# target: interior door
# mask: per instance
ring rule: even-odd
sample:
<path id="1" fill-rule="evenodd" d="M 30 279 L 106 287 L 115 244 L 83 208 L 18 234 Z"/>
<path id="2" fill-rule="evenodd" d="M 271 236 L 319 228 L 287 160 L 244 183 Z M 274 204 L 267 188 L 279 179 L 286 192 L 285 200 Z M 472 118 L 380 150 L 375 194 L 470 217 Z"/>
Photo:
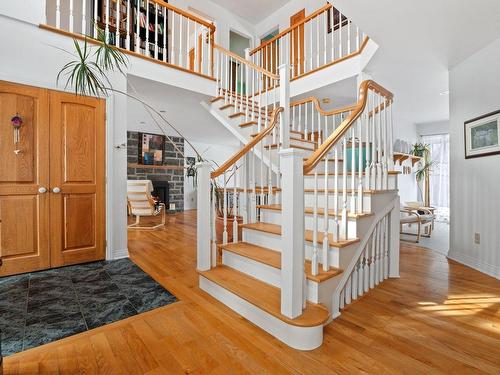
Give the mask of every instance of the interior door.
<path id="1" fill-rule="evenodd" d="M 304 54 L 304 23 L 293 30 L 291 34 L 292 38 L 292 44 L 291 59 L 293 66 L 293 75 L 294 77 L 304 73 L 304 61 L 305 63 Z M 290 17 L 290 26 L 293 26 L 305 19 L 305 9 L 303 9 Z"/>
<path id="2" fill-rule="evenodd" d="M 49 194 L 43 190 L 49 187 L 49 130 L 48 95 L 47 90 L 0 81 L 0 264 L 0 276 L 3 276 L 48 268 L 50 263 L 49 244 Z M 19 130 L 18 144 L 14 143 L 14 128 L 11 121 L 17 114 L 23 122 Z"/>
<path id="3" fill-rule="evenodd" d="M 51 266 L 55 267 L 98 260 L 105 258 L 105 133 L 105 101 L 100 99 L 78 96 L 68 93 L 50 92 L 50 115 L 51 127 L 50 138 L 51 160 L 50 170 Z"/>

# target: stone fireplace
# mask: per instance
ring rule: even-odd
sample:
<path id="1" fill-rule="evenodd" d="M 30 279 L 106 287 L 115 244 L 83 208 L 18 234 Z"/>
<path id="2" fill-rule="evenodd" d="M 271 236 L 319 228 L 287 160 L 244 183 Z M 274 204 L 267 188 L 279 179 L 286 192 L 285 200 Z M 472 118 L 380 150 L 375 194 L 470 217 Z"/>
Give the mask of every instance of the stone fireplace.
<path id="1" fill-rule="evenodd" d="M 167 139 L 165 142 L 163 161 L 163 165 L 140 165 L 138 156 L 139 152 L 139 132 L 127 131 L 127 151 L 128 167 L 127 171 L 128 179 L 135 180 L 144 179 L 148 179 L 152 181 L 155 192 L 166 205 L 167 210 L 169 210 L 169 204 L 175 204 L 175 211 L 184 211 L 184 160 L 182 156 Z M 184 139 L 180 137 L 170 137 L 179 149 L 184 153 Z"/>

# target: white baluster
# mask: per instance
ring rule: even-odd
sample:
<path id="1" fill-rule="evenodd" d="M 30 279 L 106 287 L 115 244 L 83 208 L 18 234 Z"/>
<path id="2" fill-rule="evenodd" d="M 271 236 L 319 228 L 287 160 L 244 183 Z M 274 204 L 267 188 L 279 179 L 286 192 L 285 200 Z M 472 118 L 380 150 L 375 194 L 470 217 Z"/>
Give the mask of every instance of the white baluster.
<path id="1" fill-rule="evenodd" d="M 61 7 L 60 0 L 57 0 L 56 3 L 56 28 L 58 29 L 62 28 L 59 26 L 61 26 L 60 22 L 61 16 Z"/>
<path id="2" fill-rule="evenodd" d="M 149 0 L 146 0 L 146 16 L 145 35 L 146 35 L 145 42 L 145 55 L 149 57 L 150 57 L 149 34 L 150 35 L 149 29 L 150 19 L 150 14 L 149 10 L 150 10 L 149 4 Z"/>
<path id="3" fill-rule="evenodd" d="M 131 15 L 130 0 L 127 0 L 126 11 L 126 21 L 125 19 L 126 25 L 126 39 L 125 41 L 127 50 L 131 50 L 131 42 L 130 35 L 131 31 L 130 28 L 131 24 L 130 19 L 131 21 Z"/>
<path id="4" fill-rule="evenodd" d="M 339 51 L 339 58 L 342 58 L 343 56 L 342 39 L 342 14 L 339 10 L 338 14 L 339 14 Z"/>
<path id="5" fill-rule="evenodd" d="M 363 279 L 364 273 L 364 265 L 365 259 L 366 245 L 362 252 L 360 257 L 358 271 L 358 283 L 357 281 L 358 289 L 357 293 L 358 297 L 363 295 L 364 287 L 364 277 Z"/>
<path id="6" fill-rule="evenodd" d="M 371 243 L 370 260 L 370 272 L 369 287 L 370 289 L 374 288 L 375 284 L 375 269 L 376 251 L 377 233 L 376 226 L 373 234 Z"/>
<path id="7" fill-rule="evenodd" d="M 82 25 L 81 29 L 82 33 L 82 35 L 86 35 L 87 18 L 86 11 L 87 13 L 87 9 L 86 0 L 82 0 L 82 20 L 81 18 Z"/>
<path id="8" fill-rule="evenodd" d="M 344 293 L 345 299 L 345 304 L 347 305 L 351 303 L 351 299 L 352 279 L 352 273 L 347 280 L 347 282 L 345 288 L 345 295 Z"/>
<path id="9" fill-rule="evenodd" d="M 106 10 L 105 17 L 105 34 L 106 42 L 109 42 L 109 31 L 110 13 L 110 5 L 109 0 L 106 0 L 106 7 L 105 12 Z"/>
<path id="10" fill-rule="evenodd" d="M 94 11 L 93 20 L 93 37 L 96 38 L 98 37 L 98 0 L 94 0 L 93 7 Z M 57 2 L 60 2 L 60 0 L 57 0 Z M 56 22 L 57 24 L 57 20 L 56 18 Z"/>
<path id="11" fill-rule="evenodd" d="M 383 162 L 382 157 L 383 151 L 382 128 L 382 98 L 379 92 L 377 95 L 378 100 L 377 101 L 378 104 L 377 109 L 377 119 L 378 127 L 377 125 L 378 136 L 377 134 L 378 142 L 377 165 L 377 189 L 382 189 L 383 174 L 382 167 Z"/>
<path id="12" fill-rule="evenodd" d="M 311 262 L 311 271 L 313 276 L 318 275 L 318 245 L 317 241 L 318 225 L 318 190 L 317 186 L 318 182 L 318 177 L 317 168 L 315 168 L 314 173 L 314 193 L 313 216 L 313 252 Z"/>
<path id="13" fill-rule="evenodd" d="M 115 12 L 116 10 L 115 23 L 116 30 L 115 33 L 115 45 L 116 47 L 120 47 L 120 27 L 121 11 L 120 7 L 122 2 L 117 0 L 116 3 L 116 7 Z"/>
<path id="14" fill-rule="evenodd" d="M 154 25 L 154 58 L 157 59 L 158 59 L 158 5 L 156 2 L 154 5 L 155 12 Z"/>
<path id="15" fill-rule="evenodd" d="M 343 140 L 343 183 L 342 206 L 341 230 L 340 238 L 344 240 L 348 239 L 348 233 L 347 206 L 348 204 L 347 193 L 347 139 L 344 135 Z"/>
<path id="16" fill-rule="evenodd" d="M 373 233 L 372 233 L 369 238 L 366 246 L 365 253 L 365 259 L 363 277 L 363 289 L 364 293 L 368 292 L 370 287 L 370 259 L 371 249 L 372 239 Z"/>
<path id="17" fill-rule="evenodd" d="M 322 261 L 323 269 L 325 272 L 329 270 L 328 254 L 329 250 L 329 189 L 329 169 L 328 154 L 327 154 L 324 167 L 324 213 L 323 217 L 324 223 L 323 242 Z"/>
<path id="18" fill-rule="evenodd" d="M 322 31 L 324 46 L 323 50 L 324 56 L 324 61 L 323 65 L 326 65 L 327 63 L 327 51 L 328 53 L 327 44 L 327 23 L 328 12 L 326 11 L 323 13 L 324 17 L 322 17 L 323 21 Z"/>
<path id="19" fill-rule="evenodd" d="M 356 199 L 355 201 L 356 193 L 355 185 L 356 171 L 356 146 L 355 129 L 355 125 L 352 125 L 351 132 L 351 188 L 351 194 L 350 211 L 355 214 L 356 208 Z"/>
<path id="20" fill-rule="evenodd" d="M 140 0 L 137 0 L 136 13 L 136 33 L 135 48 L 135 52 L 139 53 L 140 51 L 140 41 L 141 43 L 140 36 L 140 17 L 141 13 L 140 8 Z M 96 4 L 97 2 L 97 0 L 96 0 Z"/>
<path id="21" fill-rule="evenodd" d="M 167 21 L 167 17 L 168 9 L 166 8 L 162 8 L 163 18 L 163 25 L 162 29 L 163 41 L 162 45 L 163 45 L 162 55 L 162 59 L 165 63 L 167 60 L 168 51 L 167 44 L 167 38 L 168 30 Z"/>
<path id="22" fill-rule="evenodd" d="M 318 15 L 315 19 L 316 23 L 316 59 L 317 67 L 320 67 L 321 63 L 320 62 L 320 52 L 321 54 L 320 47 L 320 18 Z"/>
<path id="23" fill-rule="evenodd" d="M 212 224 L 211 230 L 212 232 L 211 253 L 212 263 L 212 267 L 215 267 L 217 263 L 217 248 L 216 221 L 217 214 L 216 205 L 216 201 L 215 180 L 212 180 L 212 205 L 211 203 L 212 209 L 212 214 L 211 218 Z"/>
<path id="24" fill-rule="evenodd" d="M 364 114 L 362 114 L 360 118 L 357 120 L 358 132 L 359 145 L 358 156 L 358 200 L 357 211 L 360 215 L 363 211 L 363 173 L 364 169 L 363 160 L 363 147 L 364 147 L 362 135 L 363 122 Z"/>
<path id="25" fill-rule="evenodd" d="M 348 18 L 347 23 L 347 53 L 350 54 L 351 52 L 351 22 Z"/>
<path id="26" fill-rule="evenodd" d="M 359 259 L 358 261 L 355 265 L 351 276 L 351 298 L 352 300 L 356 300 L 358 296 L 358 275 Z"/>
<path id="27" fill-rule="evenodd" d="M 232 208 L 233 216 L 233 241 L 231 242 L 238 242 L 238 223 L 237 219 L 239 214 L 238 209 L 238 201 L 237 182 L 236 177 L 237 169 L 236 169 L 234 173 L 234 177 L 233 181 L 234 185 L 233 200 L 233 210 Z M 235 164 L 235 168 L 238 168 L 237 167 Z"/>
<path id="28" fill-rule="evenodd" d="M 334 61 L 335 59 L 335 48 L 334 31 L 335 27 L 334 22 L 334 16 L 335 8 L 331 7 L 330 10 L 330 14 L 331 38 L 331 61 Z"/>
<path id="29" fill-rule="evenodd" d="M 179 58 L 177 64 L 177 65 L 182 67 L 184 65 L 183 60 L 183 56 L 182 56 L 184 48 L 183 44 L 184 38 L 183 38 L 184 20 L 181 14 L 180 13 L 178 17 L 179 21 L 179 48 L 178 46 L 179 54 Z"/>
<path id="30" fill-rule="evenodd" d="M 338 156 L 338 148 L 336 144 L 334 147 L 334 211 L 335 215 L 334 222 L 335 224 L 333 234 L 334 232 L 334 241 L 337 242 L 340 240 L 340 236 L 339 215 L 339 205 L 338 182 L 339 184 L 338 178 L 339 170 L 338 161 L 339 163 Z"/>
<path id="31" fill-rule="evenodd" d="M 227 206 L 228 202 L 227 191 L 227 185 L 226 172 L 224 172 L 223 177 L 224 181 L 223 192 L 223 244 L 229 243 L 228 242 L 227 221 Z"/>

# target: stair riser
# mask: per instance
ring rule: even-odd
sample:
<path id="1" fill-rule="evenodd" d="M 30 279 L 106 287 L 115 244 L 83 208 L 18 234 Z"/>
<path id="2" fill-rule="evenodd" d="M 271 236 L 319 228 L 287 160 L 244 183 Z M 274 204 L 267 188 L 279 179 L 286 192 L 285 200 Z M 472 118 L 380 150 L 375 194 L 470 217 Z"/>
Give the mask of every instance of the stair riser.
<path id="1" fill-rule="evenodd" d="M 304 189 L 313 189 L 315 185 L 315 177 L 307 174 L 304 178 Z M 397 175 L 389 175 L 387 181 L 387 185 L 386 189 L 397 189 Z M 353 180 L 354 180 L 354 185 L 356 190 L 358 188 L 359 180 L 359 176 L 347 175 L 347 187 L 351 189 Z M 323 189 L 325 185 L 325 175 L 317 175 L 317 186 L 319 189 Z M 334 186 L 335 180 L 334 176 L 329 176 L 328 181 L 328 188 L 333 190 Z M 338 187 L 341 188 L 344 183 L 344 179 L 342 174 L 338 178 Z M 369 185 L 366 177 L 362 177 L 362 185 L 364 189 Z M 384 184 L 382 185 L 383 189 L 385 187 Z M 380 179 L 377 183 L 380 184 Z M 369 181 L 372 182 L 372 180 Z"/>
<path id="2" fill-rule="evenodd" d="M 282 218 L 281 211 L 271 210 L 267 210 L 263 209 L 261 212 L 261 221 L 268 223 L 282 225 Z M 349 237 L 353 238 L 358 236 L 357 229 L 357 219 L 352 217 L 348 217 L 348 231 Z M 305 214 L 305 229 L 313 230 L 314 226 L 314 219 L 312 214 Z M 321 230 L 324 226 L 324 215 L 318 215 L 318 228 Z M 335 221 L 334 217 L 329 216 L 329 225 L 330 231 L 335 229 Z"/>
<path id="3" fill-rule="evenodd" d="M 312 350 L 320 346 L 323 341 L 323 325 L 308 327 L 302 327 L 292 326 L 276 318 L 213 282 L 200 275 L 199 280 L 199 284 L 200 288 L 250 321 L 254 324 L 272 335 L 291 347 L 300 350 Z"/>
<path id="4" fill-rule="evenodd" d="M 369 213 L 367 212 L 372 212 L 371 206 L 372 200 L 372 195 L 366 194 L 362 197 L 363 201 L 363 208 L 362 212 Z M 305 207 L 314 207 L 314 203 L 315 199 L 313 193 L 305 193 Z M 324 194 L 318 193 L 318 207 L 324 208 L 325 204 L 325 198 Z M 328 197 L 329 206 L 330 210 L 334 208 L 334 194 L 330 194 Z M 343 209 L 343 201 L 342 194 L 343 193 L 339 192 L 338 203 L 339 210 Z M 353 200 L 350 192 L 347 196 L 347 209 L 349 210 L 351 207 L 351 201 Z M 358 200 L 357 192 L 354 197 L 354 203 L 357 204 Z"/>
<path id="5" fill-rule="evenodd" d="M 243 241 L 256 245 L 269 248 L 279 252 L 281 252 L 282 244 L 281 236 L 270 233 L 259 231 L 243 228 Z M 336 247 L 330 247 L 329 254 L 330 265 L 339 268 L 340 262 L 344 259 L 341 259 L 341 253 L 345 251 L 348 248 L 357 246 L 357 242 L 353 244 L 340 249 Z M 311 259 L 313 252 L 313 243 L 305 240 L 305 249 L 306 259 Z M 323 245 L 318 243 L 318 250 L 321 251 Z"/>
<path id="6" fill-rule="evenodd" d="M 276 268 L 248 258 L 239 255 L 223 249 L 222 258 L 223 264 L 264 282 L 279 288 L 281 287 L 281 269 Z M 320 283 L 307 279 L 307 300 L 314 303 L 318 303 L 319 300 L 324 300 L 330 289 L 330 297 L 331 295 L 331 288 L 326 286 L 334 279 L 338 279 L 339 275 L 329 280 Z"/>
<path id="7" fill-rule="evenodd" d="M 239 255 L 223 249 L 222 258 L 223 264 L 246 274 L 276 287 L 280 288 L 281 284 L 281 270 L 248 258 Z"/>

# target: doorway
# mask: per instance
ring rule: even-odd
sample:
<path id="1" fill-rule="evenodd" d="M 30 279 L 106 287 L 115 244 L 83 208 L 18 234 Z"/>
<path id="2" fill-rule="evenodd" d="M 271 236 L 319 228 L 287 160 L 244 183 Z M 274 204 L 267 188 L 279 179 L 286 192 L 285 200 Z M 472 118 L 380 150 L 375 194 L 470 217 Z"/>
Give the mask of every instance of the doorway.
<path id="1" fill-rule="evenodd" d="M 450 205 L 450 186 L 449 157 L 450 145 L 448 132 L 443 134 L 421 135 L 421 142 L 429 148 L 429 170 L 428 177 L 424 180 L 419 188 L 420 200 L 429 202 L 429 206 L 433 208 L 435 218 L 432 231 L 430 236 L 421 238 L 421 245 L 430 248 L 446 255 L 449 249 Z"/>
<path id="2" fill-rule="evenodd" d="M 230 51 L 241 57 L 245 60 L 245 50 L 250 48 L 250 38 L 244 36 L 234 31 L 230 30 L 229 36 L 230 42 Z M 233 59 L 231 61 L 231 65 L 229 74 L 234 78 L 232 81 L 232 86 L 231 88 L 233 92 L 242 93 L 246 93 L 246 88 L 245 75 L 238 70 L 241 66 L 239 62 Z"/>
<path id="3" fill-rule="evenodd" d="M 3 276 L 104 259 L 105 255 L 105 100 L 79 96 L 72 94 L 0 81 L 0 135 L 0 276 Z"/>

